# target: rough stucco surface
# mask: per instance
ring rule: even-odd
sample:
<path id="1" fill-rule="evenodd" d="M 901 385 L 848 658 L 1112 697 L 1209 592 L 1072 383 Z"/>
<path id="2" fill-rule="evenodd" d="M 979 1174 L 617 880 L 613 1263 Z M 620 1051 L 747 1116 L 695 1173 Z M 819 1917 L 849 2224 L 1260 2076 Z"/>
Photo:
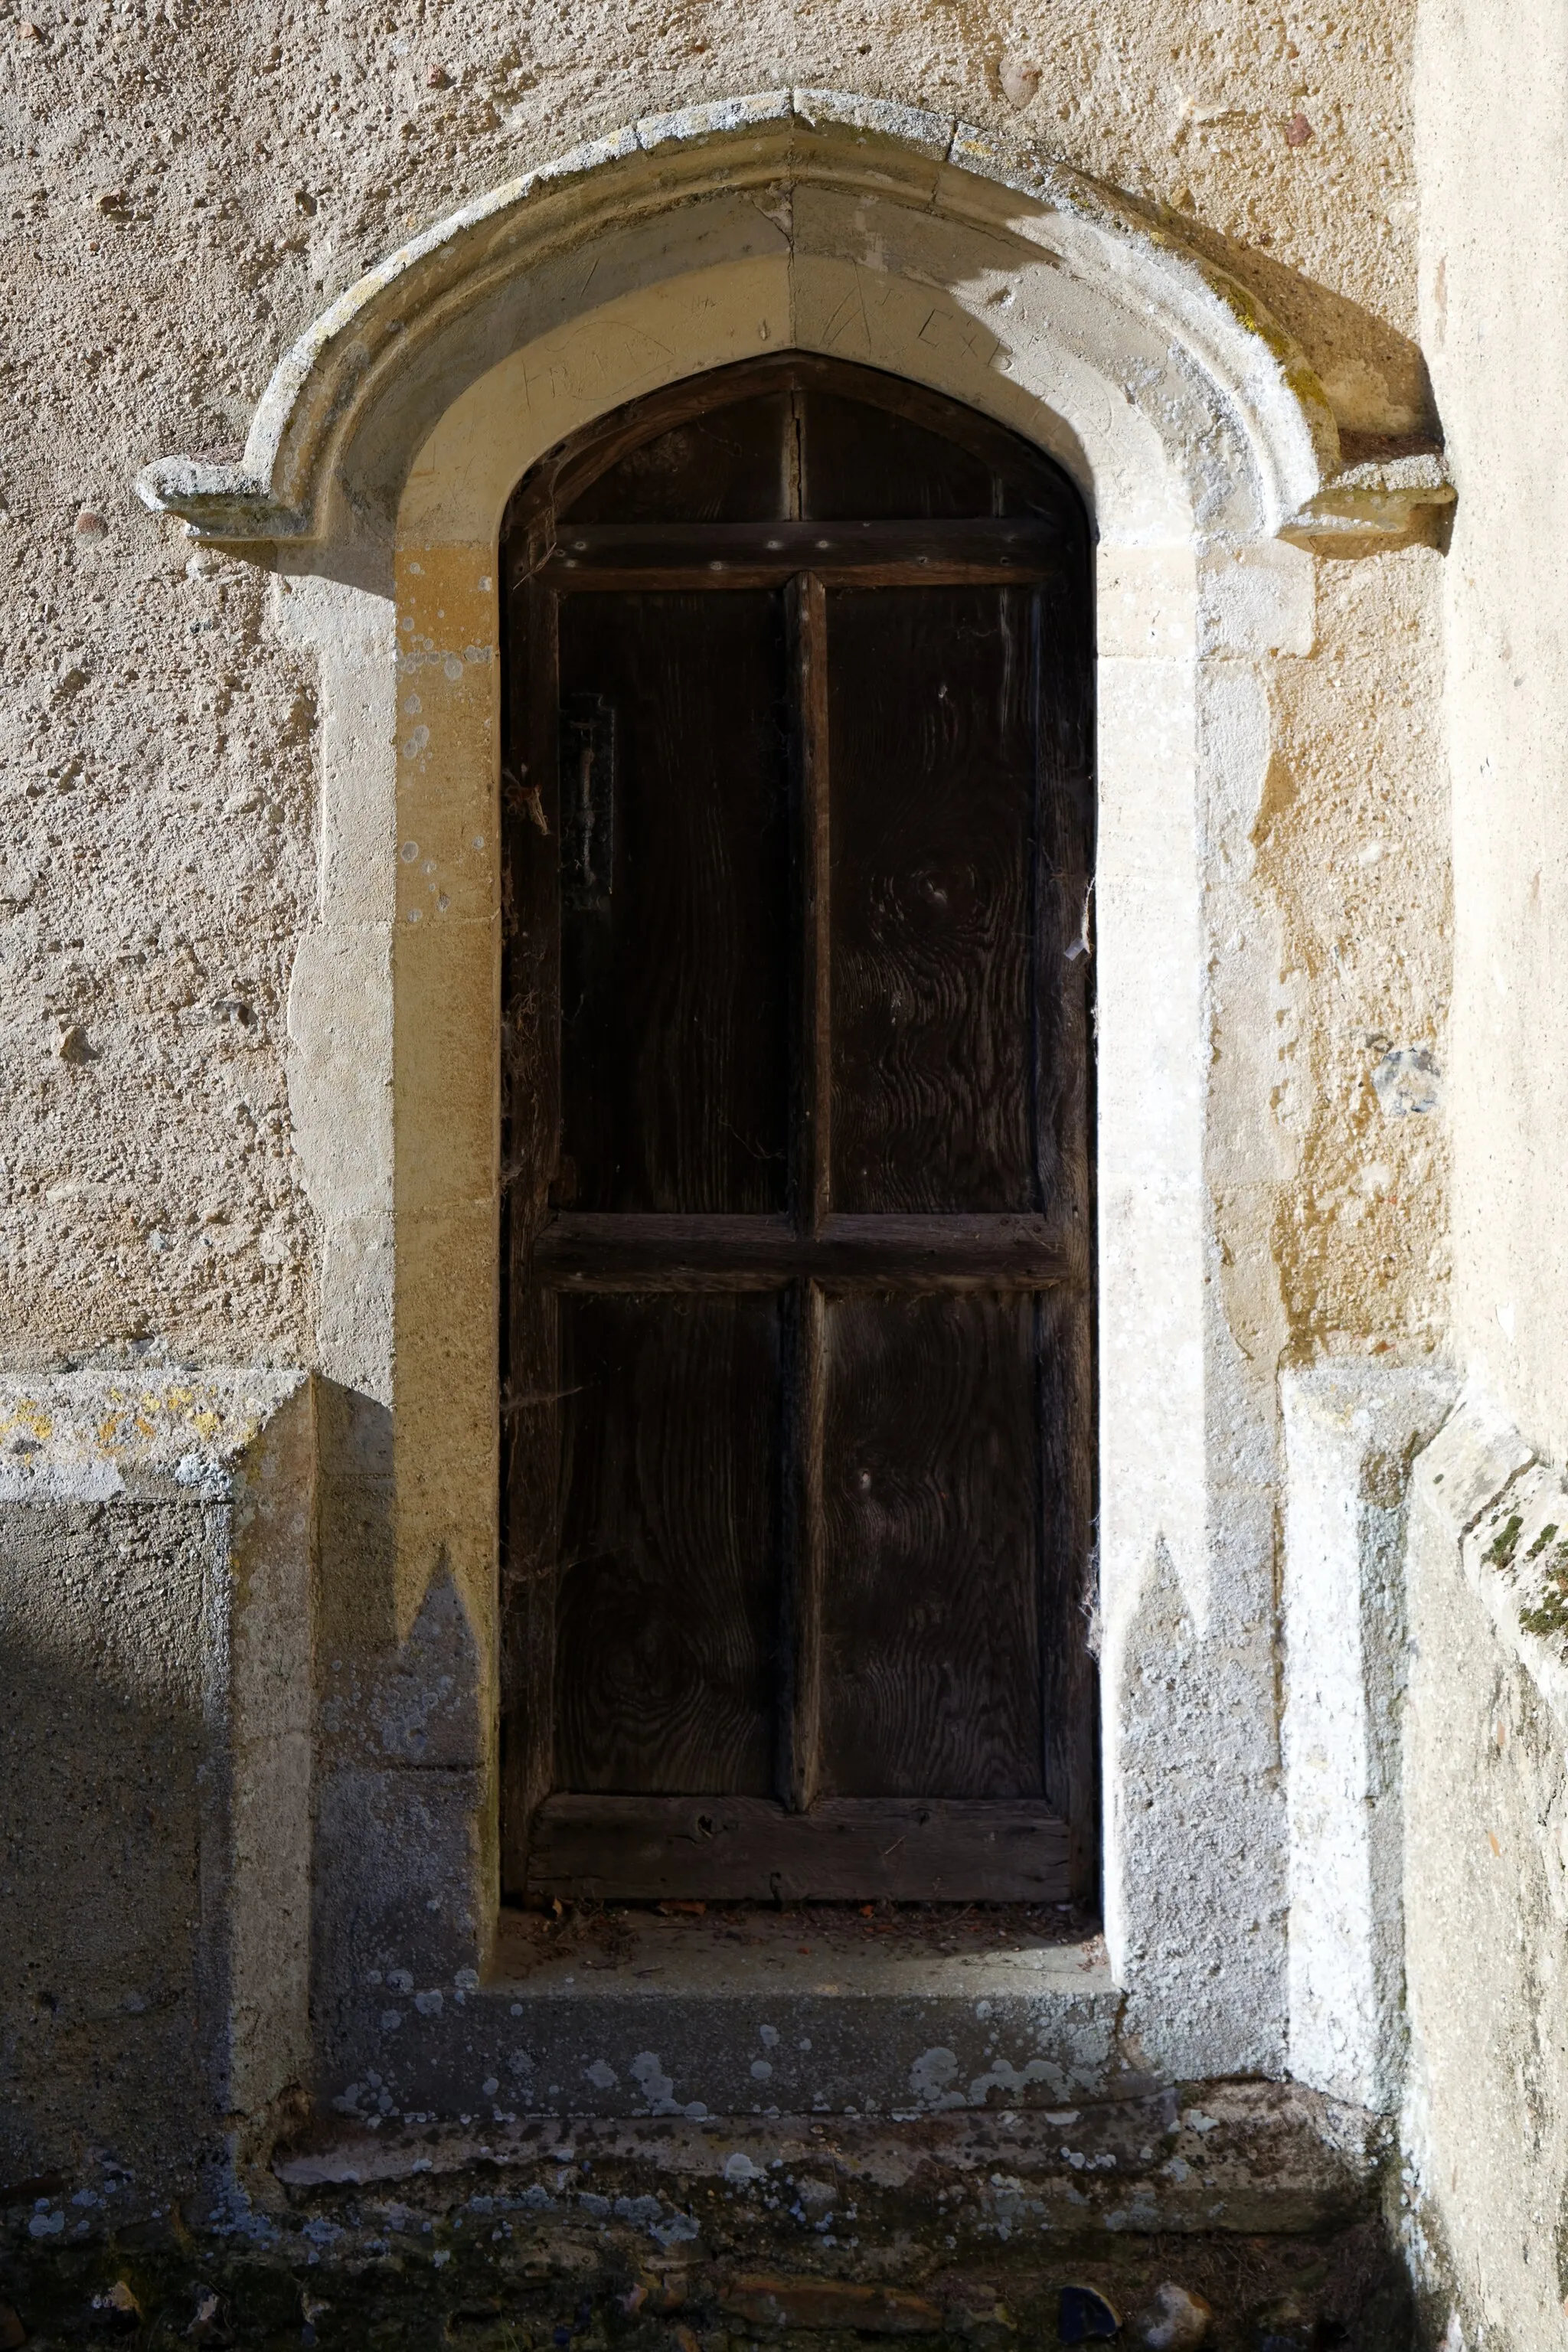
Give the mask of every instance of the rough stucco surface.
<path id="1" fill-rule="evenodd" d="M 233 22 L 170 0 L 159 8 L 56 7 L 8 26 L 0 171 L 12 226 L 5 353 L 12 425 L 0 463 L 14 566 L 4 704 L 5 824 L 0 929 L 9 981 L 4 1021 L 9 1257 L 3 1346 L 15 1362 L 153 1343 L 229 1362 L 307 1360 L 316 1280 L 313 1221 L 290 1155 L 279 1056 L 289 961 L 310 898 L 315 677 L 268 624 L 263 582 L 252 569 L 192 552 L 178 528 L 135 513 L 128 481 L 153 457 L 237 445 L 274 361 L 313 314 L 413 226 L 584 136 L 647 110 L 789 80 L 879 92 L 994 123 L 1159 204 L 1258 288 L 1303 339 L 1346 427 L 1408 431 L 1429 406 L 1415 347 L 1415 204 L 1407 118 L 1411 6 L 1315 14 L 1127 4 L 1079 12 L 954 6 L 718 11 L 543 7 L 489 27 L 452 5 L 401 26 L 373 8 L 266 12 L 237 40 Z M 1384 1018 L 1352 1002 L 1340 1026 Z M 54 1051 L 74 1024 L 76 1062 Z"/>
<path id="2" fill-rule="evenodd" d="M 1413 1643 L 1405 1770 L 1411 2067 L 1406 2094 L 1412 2247 L 1451 2344 L 1542 2346 L 1562 2338 L 1568 2177 L 1563 1985 L 1564 1612 L 1556 1538 L 1538 1544 L 1541 1528 L 1563 1519 L 1558 1483 L 1568 1441 L 1562 1347 L 1568 1287 L 1563 1183 L 1564 988 L 1561 948 L 1568 908 L 1563 838 L 1563 481 L 1543 460 L 1542 395 L 1567 359 L 1568 218 L 1563 195 L 1568 34 L 1561 9 L 1528 4 L 1501 13 L 1480 0 L 1423 0 L 1415 57 L 1415 110 L 1421 197 L 1421 321 L 1460 499 L 1444 582 L 1444 715 L 1452 784 L 1455 1002 L 1449 1086 L 1456 1350 L 1471 1381 L 1471 1405 L 1417 1466 L 1408 1570 Z"/>
<path id="3" fill-rule="evenodd" d="M 1566 999 L 1560 944 L 1568 918 L 1568 857 L 1560 812 L 1564 775 L 1563 616 L 1568 485 L 1543 459 L 1542 394 L 1568 366 L 1568 216 L 1562 195 L 1568 147 L 1568 28 L 1559 9 L 1532 4 L 1500 16 L 1481 0 L 1427 0 L 1421 23 L 1419 149 L 1424 178 L 1423 299 L 1426 331 L 1461 494 L 1447 578 L 1447 718 L 1453 766 L 1457 945 L 1463 1011 L 1456 1030 L 1457 1307 L 1468 1355 L 1535 1444 L 1559 1462 L 1568 1454 L 1568 1392 L 1562 1375 L 1562 1338 L 1568 1304 L 1568 1241 L 1559 1147 L 1568 1112 L 1563 1055 L 1544 1043 L 1559 1034 Z M 1506 174 L 1495 170 L 1501 140 L 1511 159 Z"/>
<path id="4" fill-rule="evenodd" d="M 1405 1913 L 1411 2061 L 1405 2091 L 1404 2198 L 1412 2264 L 1440 2325 L 1447 2311 L 1464 2344 L 1541 2347 L 1559 2340 L 1568 2284 L 1568 2017 L 1563 1960 L 1568 1909 L 1568 1617 L 1562 1583 L 1568 1503 L 1559 1474 L 1535 1465 L 1505 1420 L 1468 1401 L 1419 1460 L 1412 1487 L 1408 1577 L 1410 1665 L 1405 1762 Z"/>
<path id="5" fill-rule="evenodd" d="M 132 2131 L 125 2158 L 133 2164 L 186 2138 L 190 2112 L 204 2103 L 195 1989 L 199 1958 L 204 1591 L 214 1543 L 205 1515 L 167 1506 L 111 1513 L 109 1506 L 58 1504 L 8 1518 L 4 1538 L 1 1712 L 5 1727 L 4 1905 L 11 1926 L 5 1937 L 0 2104 L 11 2118 L 0 2145 L 8 2175 L 40 2172 L 58 2149 L 95 2137 L 109 2112 Z"/>
<path id="6" fill-rule="evenodd" d="M 1425 1053 L 1442 1065 L 1450 935 L 1445 887 L 1447 806 L 1440 740 L 1431 722 L 1442 676 L 1436 625 L 1441 557 L 1426 548 L 1401 556 L 1319 567 L 1315 657 L 1286 664 L 1279 684 L 1279 733 L 1254 829 L 1260 879 L 1272 884 L 1279 934 L 1273 1099 L 1286 1161 L 1270 1238 L 1291 1349 L 1300 1360 L 1318 1353 L 1419 1354 L 1442 1341 L 1447 1324 L 1447 1151 L 1441 1123 L 1389 1084 L 1392 1056 Z"/>
<path id="7" fill-rule="evenodd" d="M 262 573 L 134 508 L 133 472 L 171 451 L 236 453 L 272 365 L 312 316 L 412 229 L 586 137 L 659 109 L 785 83 L 857 89 L 999 127 L 1137 196 L 1267 300 L 1317 367 L 1345 436 L 1427 434 L 1436 418 L 1419 351 L 1410 0 L 1325 12 L 1142 0 L 1062 6 L 538 7 L 484 21 L 447 3 L 402 21 L 364 6 L 217 14 L 172 0 L 156 8 L 60 5 L 5 26 L 0 160 L 12 233 L 1 475 L 11 557 L 0 701 L 1 1169 L 7 1190 L 0 1359 L 17 1367 L 133 1360 L 311 1366 L 321 1383 L 316 1825 L 318 2091 L 370 2084 L 388 1969 L 417 1961 L 420 1991 L 452 1990 L 373 2086 L 455 2098 L 479 2068 L 456 1998 L 486 1932 L 473 1907 L 489 1705 L 461 1601 L 439 1577 L 402 1616 L 395 1608 L 386 1331 L 322 1270 L 327 1244 L 372 1268 L 392 1217 L 322 1147 L 335 1105 L 318 1104 L 310 1157 L 293 1149 L 285 1015 L 328 1012 L 382 1048 L 382 965 L 297 953 L 340 853 L 388 893 L 394 843 L 321 833 L 323 722 L 350 765 L 384 716 L 344 695 L 330 715 L 316 652 Z M 1214 1613 L 1200 1623 L 1154 1529 L 1130 1708 L 1185 1675 L 1194 1704 L 1187 1753 L 1151 1738 L 1137 1787 L 1152 1918 L 1186 1847 L 1208 1840 L 1226 1915 L 1155 1922 L 1192 1958 L 1178 2017 L 1151 2020 L 1151 2047 L 1239 2050 L 1247 2067 L 1281 2071 L 1287 1906 L 1271 1614 L 1279 1464 L 1269 1432 L 1277 1366 L 1322 1356 L 1425 1360 L 1446 1334 L 1446 1146 L 1422 1079 L 1447 1066 L 1447 814 L 1437 730 L 1441 557 L 1410 546 L 1340 564 L 1272 548 L 1259 635 L 1227 620 L 1191 722 L 1221 743 L 1225 789 L 1197 814 L 1205 908 L 1204 1241 L 1223 1312 L 1204 1372 L 1226 1480 L 1202 1538 Z M 196 2025 L 201 1797 L 198 1718 L 216 1664 L 200 1597 L 218 1571 L 191 1503 L 26 1504 L 5 1574 L 16 1619 L 16 1868 L 52 1919 L 17 1959 L 54 1977 L 78 1950 L 76 1988 L 17 1987 L 16 2066 L 62 2070 L 24 2160 L 53 2163 L 111 2114 L 121 2159 L 212 2125 L 223 2072 Z M 1208 1983 L 1215 1938 L 1239 1949 L 1244 2016 Z M 384 1115 L 370 1082 L 341 1123 Z M 1474 610 L 1495 583 L 1476 540 Z M 1512 1227 L 1553 1228 L 1533 1195 Z M 485 2001 L 499 2068 L 509 2027 Z"/>
<path id="8" fill-rule="evenodd" d="M 313 694 L 289 656 L 262 642 L 266 582 L 237 571 L 217 581 L 208 559 L 129 529 L 87 418 L 66 481 L 29 481 L 10 453 L 37 444 L 37 410 L 26 443 L 9 444 L 7 497 L 29 543 L 1 714 L 5 803 L 0 929 L 6 993 L 0 1031 L 6 1095 L 5 1349 L 12 1363 L 50 1362 L 164 1340 L 205 1360 L 293 1360 L 304 1353 L 310 1318 L 310 1219 L 292 1163 L 279 1045 L 291 949 L 309 884 Z M 113 520 L 104 540 L 77 540 L 72 523 L 81 500 L 97 497 Z M 77 370 L 85 322 L 68 311 L 55 323 L 66 369 Z"/>
<path id="9" fill-rule="evenodd" d="M 14 2181 L 110 2146 L 121 2163 L 154 2173 L 213 2158 L 226 2114 L 263 2109 L 300 2072 L 304 1992 L 309 1782 L 300 1730 L 309 1713 L 309 1576 L 313 1446 L 309 1383 L 288 1374 L 128 1382 L 81 1373 L 0 1384 L 0 2169 Z"/>

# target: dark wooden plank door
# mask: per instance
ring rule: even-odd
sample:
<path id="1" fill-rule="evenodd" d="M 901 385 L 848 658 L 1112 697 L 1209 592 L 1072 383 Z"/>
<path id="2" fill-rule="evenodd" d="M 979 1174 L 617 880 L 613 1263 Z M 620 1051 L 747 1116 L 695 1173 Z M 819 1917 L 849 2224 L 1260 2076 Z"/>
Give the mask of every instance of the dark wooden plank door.
<path id="1" fill-rule="evenodd" d="M 1088 958 L 1081 952 L 1090 835 L 1088 531 L 1073 489 L 1038 453 L 972 414 L 872 373 L 798 358 L 725 371 L 632 409 L 546 460 L 514 499 L 502 553 L 508 590 L 504 1850 L 511 1895 L 1064 1899 L 1095 1878 L 1094 1687 L 1082 1614 L 1091 1508 Z"/>

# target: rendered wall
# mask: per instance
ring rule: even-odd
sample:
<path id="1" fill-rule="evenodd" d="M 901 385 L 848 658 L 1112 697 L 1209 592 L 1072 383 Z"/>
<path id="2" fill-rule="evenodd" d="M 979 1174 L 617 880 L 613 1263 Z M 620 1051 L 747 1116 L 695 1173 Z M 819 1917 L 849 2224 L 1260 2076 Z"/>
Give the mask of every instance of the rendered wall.
<path id="1" fill-rule="evenodd" d="M 1534 1464 L 1509 1421 L 1471 1399 L 1462 1405 L 1417 1464 L 1411 1497 L 1408 1577 L 1410 1660 L 1405 1748 L 1405 1915 L 1410 2060 L 1405 2095 L 1403 2200 L 1414 2273 L 1426 2292 L 1429 2336 L 1471 2346 L 1542 2347 L 1560 2341 L 1568 2275 L 1568 2000 L 1563 1955 L 1568 1925 L 1568 1618 L 1563 1586 L 1568 1502 L 1559 1472 Z"/>
<path id="2" fill-rule="evenodd" d="M 0 1788 L 5 1929 L 0 1939 L 0 2168 L 8 2182 L 110 2168 L 170 2189 L 224 2179 L 269 2116 L 299 2103 L 310 2074 L 308 2010 L 314 1433 L 310 1384 L 298 1374 L 121 1377 L 77 1373 L 0 1381 Z M 67 2238 L 63 2216 L 39 2232 Z"/>
<path id="3" fill-rule="evenodd" d="M 1459 499 L 1445 594 L 1445 712 L 1453 782 L 1456 985 L 1451 1120 L 1455 1156 L 1456 1319 L 1468 1365 L 1552 1460 L 1568 1456 L 1568 1392 L 1562 1348 L 1568 1297 L 1568 1204 L 1561 1180 L 1560 1140 L 1568 1118 L 1568 1064 L 1555 1045 L 1568 995 L 1560 944 L 1568 918 L 1568 844 L 1563 826 L 1565 672 L 1562 622 L 1568 588 L 1568 489 L 1541 397 L 1568 367 L 1568 21 L 1560 8 L 1531 0 L 1500 13 L 1482 0 L 1425 0 L 1418 76 L 1424 341 L 1437 387 Z"/>
<path id="4" fill-rule="evenodd" d="M 405 873 L 390 810 L 353 793 L 397 740 L 385 579 L 268 581 L 267 551 L 208 553 L 131 503 L 135 468 L 171 451 L 234 453 L 276 359 L 313 316 L 408 231 L 582 139 L 655 109 L 784 82 L 858 88 L 998 126 L 1148 202 L 1145 227 L 1186 237 L 1271 305 L 1323 381 L 1350 453 L 1433 425 L 1416 329 L 1409 6 L 1268 17 L 1226 5 L 989 9 L 542 10 L 480 23 L 451 5 L 402 25 L 365 7 L 223 18 L 173 0 L 159 10 L 65 10 L 14 30 L 5 168 L 20 257 L 4 330 L 12 341 L 6 659 L 0 1163 L 10 1185 L 0 1349 L 13 1367 L 304 1364 L 323 1378 L 315 1708 L 318 2094 L 345 2097 L 384 2004 L 369 1974 L 415 1958 L 458 1989 L 485 1935 L 471 1910 L 490 1699 L 447 1571 L 489 1572 L 441 1521 L 447 1464 L 434 1444 L 401 1494 L 390 1474 L 399 1340 L 377 1265 L 408 1202 L 382 1180 L 409 1095 L 393 1087 L 386 911 Z M 1421 544 L 1335 560 L 1271 546 L 1253 568 L 1210 548 L 1200 592 L 1189 536 L 1130 556 L 1173 571 L 1198 638 L 1166 645 L 1146 585 L 1106 659 L 1183 672 L 1166 719 L 1114 746 L 1124 774 L 1203 755 L 1207 796 L 1145 811 L 1126 858 L 1165 886 L 1179 858 L 1194 880 L 1182 1067 L 1162 1068 L 1155 1027 L 1122 1023 L 1113 1044 L 1121 1098 L 1202 1128 L 1192 1202 L 1194 1283 L 1208 1295 L 1198 1348 L 1164 1379 L 1152 1296 L 1147 1386 L 1201 1385 L 1213 1507 L 1181 1532 L 1203 1572 L 1183 1582 L 1160 1525 L 1141 1531 L 1142 1592 L 1126 1679 L 1129 1814 L 1161 1992 L 1126 2067 L 1285 2071 L 1289 1865 L 1277 1704 L 1278 1368 L 1300 1360 L 1424 1363 L 1446 1329 L 1446 1158 L 1436 1120 L 1401 1086 L 1402 1055 L 1444 1058 L 1447 814 L 1437 731 L 1441 555 Z M 198 1568 L 184 1535 L 154 1554 L 143 1618 L 118 1606 L 119 1501 L 74 1529 L 84 1619 L 101 1578 L 104 1627 L 169 1624 L 179 1708 L 222 1662 L 191 1615 Z M 73 1782 L 71 1727 L 45 1717 L 59 1759 L 26 1827 L 36 1874 L 114 1837 L 120 1784 Z M 21 1655 L 55 1608 L 30 1519 L 13 1580 Z M 195 1818 L 195 1749 L 162 1754 L 178 1838 Z M 81 2043 L 65 2146 L 108 2109 Z M 300 945 L 344 876 L 361 895 L 352 919 Z M 1210 1892 L 1200 1916 L 1169 1896 L 1199 1843 Z M 166 2068 L 154 2140 L 178 2137 L 183 2056 Z M 423 1547 L 414 1588 L 398 1587 L 393 1551 L 412 1521 Z M 1158 1192 L 1160 1153 L 1129 1151 L 1126 1191 Z M 190 1883 L 164 1844 L 152 1911 Z M 212 2130 L 211 2075 L 184 2115 L 192 2136 Z M 447 1005 L 468 1051 L 484 1007 Z M 195 1987 L 198 1963 L 170 1947 L 169 1981 Z M 421 1263 L 428 1299 L 450 1287 L 434 1252 Z"/>
<path id="5" fill-rule="evenodd" d="M 587 136 L 655 109 L 791 80 L 871 91 L 990 121 L 1173 209 L 1182 229 L 1240 269 L 1301 338 L 1346 427 L 1407 431 L 1427 413 L 1415 333 L 1415 224 L 1407 107 L 1412 7 L 1359 4 L 1334 16 L 1131 0 L 1086 10 L 859 5 L 822 9 L 538 7 L 484 20 L 449 0 L 404 22 L 369 5 L 216 14 L 179 0 L 134 7 L 91 4 L 13 27 L 0 168 L 11 211 L 4 489 L 12 565 L 4 592 L 5 814 L 0 923 L 10 982 L 0 1020 L 9 1214 L 3 1349 L 12 1363 L 159 1346 L 234 1364 L 314 1359 L 315 1216 L 289 1141 L 281 1009 L 310 893 L 317 677 L 272 625 L 261 572 L 192 551 L 178 525 L 138 514 L 128 485 L 148 459 L 237 445 L 277 358 L 315 313 L 413 227 Z M 1282 1039 L 1279 1083 L 1300 1108 L 1283 1159 L 1331 1203 L 1288 1207 L 1279 1238 L 1293 1321 L 1355 1328 L 1363 1299 L 1403 1327 L 1376 1267 L 1397 1244 L 1384 1153 L 1356 1149 L 1370 1034 L 1408 1035 L 1411 1010 L 1353 980 L 1333 1018 L 1301 997 L 1310 957 L 1351 956 L 1414 877 L 1401 838 L 1423 753 L 1415 740 L 1391 761 L 1383 863 L 1346 842 L 1342 908 L 1309 851 L 1281 1001 L 1256 1006 Z M 1403 731 L 1432 688 L 1424 557 L 1409 557 L 1383 583 L 1361 567 L 1327 583 L 1322 656 L 1289 693 L 1293 740 L 1256 818 L 1286 859 L 1315 801 L 1353 824 L 1373 708 Z M 1273 1171 L 1246 1166 L 1231 1186 L 1261 1212 L 1234 1255 L 1268 1310 Z"/>
<path id="6" fill-rule="evenodd" d="M 1564 1607 L 1556 1534 L 1568 1429 L 1564 1357 L 1568 1221 L 1561 1169 L 1568 1083 L 1562 1045 L 1568 1003 L 1562 945 L 1568 920 L 1563 542 L 1568 490 L 1542 402 L 1568 362 L 1568 18 L 1554 5 L 1422 0 L 1415 78 L 1424 334 L 1459 497 L 1445 583 L 1445 719 L 1454 798 L 1455 974 L 1449 1108 L 1453 1153 L 1455 1348 L 1469 1402 L 1417 1466 L 1408 1571 L 1412 1642 L 1405 1754 L 1406 1963 L 1411 2040 L 1405 2190 L 1412 2250 L 1429 2287 L 1431 2329 L 1455 2345 L 1540 2347 L 1561 2340 L 1568 2273 L 1563 1844 L 1568 1719 L 1563 1702 Z"/>

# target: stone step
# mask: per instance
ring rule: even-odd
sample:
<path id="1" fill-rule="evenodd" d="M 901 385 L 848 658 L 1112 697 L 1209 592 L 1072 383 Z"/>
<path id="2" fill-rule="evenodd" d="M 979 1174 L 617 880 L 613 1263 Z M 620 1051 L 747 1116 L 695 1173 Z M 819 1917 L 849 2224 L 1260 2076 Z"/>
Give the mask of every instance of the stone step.
<path id="1" fill-rule="evenodd" d="M 665 2248 L 729 2238 L 788 2241 L 803 2228 L 827 2247 L 920 2231 L 949 2245 L 1031 2236 L 1179 2232 L 1311 2233 L 1344 2226 L 1370 2210 L 1387 2140 L 1384 2121 L 1295 2085 L 1234 2081 L 1167 2088 L 1047 2109 L 952 2112 L 898 2123 L 866 2117 L 524 2119 L 481 2129 L 452 2123 L 342 2129 L 335 2118 L 274 2158 L 274 2172 L 297 2204 L 345 2189 L 407 2190 L 445 2210 L 476 2194 L 499 2214 L 626 2222 Z"/>

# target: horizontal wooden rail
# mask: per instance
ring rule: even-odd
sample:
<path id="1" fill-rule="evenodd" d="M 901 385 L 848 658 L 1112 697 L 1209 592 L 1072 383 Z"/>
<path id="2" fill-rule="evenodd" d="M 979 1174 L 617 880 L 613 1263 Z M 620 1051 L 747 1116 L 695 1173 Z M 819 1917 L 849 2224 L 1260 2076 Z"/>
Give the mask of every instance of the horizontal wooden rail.
<path id="1" fill-rule="evenodd" d="M 1074 1263 L 1048 1220 L 1022 1214 L 828 1216 L 816 1234 L 801 1233 L 786 1216 L 660 1215 L 562 1213 L 540 1232 L 532 1247 L 533 1274 L 553 1286 L 576 1290 L 767 1290 L 801 1278 L 849 1287 L 917 1287 L 922 1290 L 1043 1288 L 1070 1278 Z"/>
<path id="2" fill-rule="evenodd" d="M 784 520 L 752 524 L 562 525 L 539 572 L 557 591 L 619 586 L 698 588 L 770 584 L 807 571 L 834 585 L 958 584 L 1009 579 L 1024 583 L 1067 576 L 1068 563 L 1061 533 L 1051 521 L 1030 518 L 819 523 Z"/>

